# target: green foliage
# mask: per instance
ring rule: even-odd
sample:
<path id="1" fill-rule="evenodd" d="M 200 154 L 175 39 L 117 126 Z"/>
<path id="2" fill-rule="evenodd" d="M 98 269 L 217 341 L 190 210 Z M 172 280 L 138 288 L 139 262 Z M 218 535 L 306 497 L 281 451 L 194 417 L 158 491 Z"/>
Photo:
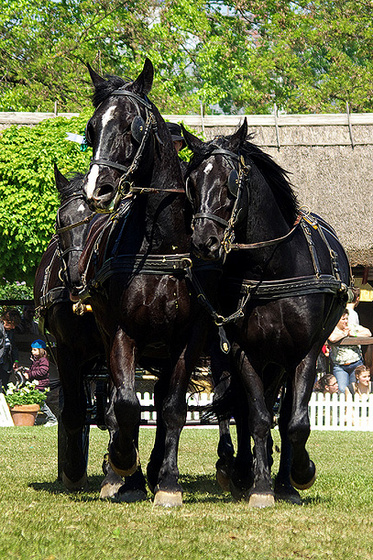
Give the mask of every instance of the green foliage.
<path id="1" fill-rule="evenodd" d="M 13 383 L 8 383 L 8 388 L 5 394 L 5 399 L 9 407 L 11 408 L 17 405 L 36 404 L 41 405 L 46 401 L 47 393 L 48 389 L 43 392 L 37 389 L 38 382 L 36 380 L 31 382 L 30 381 L 26 381 L 24 386 L 20 387 L 16 387 Z"/>
<path id="2" fill-rule="evenodd" d="M 87 170 L 91 150 L 82 153 L 78 144 L 66 140 L 66 132 L 83 134 L 86 123 L 92 111 L 70 119 L 60 117 L 45 120 L 35 127 L 21 127 L 13 126 L 5 130 L 0 138 L 0 197 L 2 202 L 0 206 L 0 277 L 5 277 L 8 281 L 19 280 L 28 280 L 31 284 L 38 263 L 54 231 L 55 216 L 59 203 L 58 195 L 54 181 L 54 164 L 57 164 L 62 173 L 69 175 Z"/>
<path id="3" fill-rule="evenodd" d="M 227 113 L 270 113 L 275 102 L 281 110 L 289 112 L 332 112 L 345 111 L 347 101 L 353 111 L 373 111 L 373 24 L 371 0 L 351 1 L 320 0 L 289 2 L 285 0 L 252 0 L 194 0 L 131 0 L 125 3 L 120 0 L 41 0 L 36 4 L 30 0 L 5 0 L 0 15 L 0 67 L 2 78 L 0 86 L 0 111 L 51 111 L 56 100 L 60 111 L 81 112 L 90 93 L 90 82 L 84 63 L 88 62 L 100 72 L 136 77 L 147 55 L 157 68 L 152 98 L 164 114 L 199 112 L 202 103 L 206 112 L 223 111 Z"/>
<path id="4" fill-rule="evenodd" d="M 0 299 L 6 299 L 25 300 L 33 298 L 33 288 L 27 285 L 25 281 L 22 282 L 16 281 L 11 282 L 4 279 L 0 283 Z"/>

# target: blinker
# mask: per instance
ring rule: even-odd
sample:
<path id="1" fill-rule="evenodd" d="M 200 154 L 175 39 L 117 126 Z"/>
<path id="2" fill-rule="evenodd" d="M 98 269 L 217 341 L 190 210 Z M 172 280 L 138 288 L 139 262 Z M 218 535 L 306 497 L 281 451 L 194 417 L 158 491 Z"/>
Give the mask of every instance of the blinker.
<path id="1" fill-rule="evenodd" d="M 234 168 L 230 173 L 228 177 L 228 183 L 227 181 L 229 191 L 234 198 L 237 198 L 238 193 L 239 181 L 239 177 L 237 172 Z"/>
<path id="2" fill-rule="evenodd" d="M 142 117 L 138 115 L 138 116 L 134 117 L 134 118 L 131 125 L 131 132 L 132 136 L 136 142 L 140 144 L 145 132 L 145 123 Z"/>

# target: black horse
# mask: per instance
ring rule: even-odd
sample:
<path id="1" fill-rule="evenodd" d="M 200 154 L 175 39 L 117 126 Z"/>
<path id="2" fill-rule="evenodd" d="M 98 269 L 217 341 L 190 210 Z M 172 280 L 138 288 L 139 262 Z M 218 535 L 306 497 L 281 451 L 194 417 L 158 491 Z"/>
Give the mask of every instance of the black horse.
<path id="1" fill-rule="evenodd" d="M 134 471 L 139 463 L 136 439 L 140 415 L 140 405 L 135 393 L 135 370 L 136 364 L 158 366 L 160 374 L 155 389 L 155 404 L 158 418 L 155 444 L 147 470 L 149 486 L 155 491 L 155 504 L 170 506 L 182 504 L 182 491 L 178 481 L 177 455 L 180 434 L 186 418 L 186 393 L 191 374 L 202 350 L 210 319 L 199 303 L 185 275 L 191 266 L 190 253 L 190 229 L 185 210 L 185 191 L 179 163 L 168 128 L 155 106 L 147 97 L 153 81 L 153 66 L 148 59 L 136 81 L 126 82 L 118 78 L 104 79 L 89 68 L 95 88 L 94 103 L 96 109 L 86 128 L 86 137 L 93 150 L 93 158 L 84 185 L 87 199 L 93 208 L 102 211 L 114 210 L 111 220 L 113 228 L 107 237 L 102 231 L 88 242 L 80 264 L 81 275 L 87 284 L 87 291 L 110 358 L 110 371 L 115 388 L 114 407 L 119 429 L 110 447 L 109 458 L 112 467 L 118 474 L 126 476 Z M 193 273 L 209 288 L 216 283 L 216 266 Z"/>
<path id="2" fill-rule="evenodd" d="M 286 174 L 272 159 L 247 139 L 247 125 L 246 121 L 235 134 L 204 143 L 184 130 L 184 136 L 194 155 L 189 166 L 186 189 L 194 211 L 192 249 L 198 257 L 211 261 L 225 259 L 223 283 L 220 298 L 223 315 L 217 319 L 225 326 L 232 345 L 235 379 L 245 388 L 246 400 L 241 401 L 242 436 L 238 443 L 238 453 L 232 477 L 232 486 L 235 496 L 248 498 L 251 505 L 261 507 L 275 503 L 270 474 L 268 441 L 273 417 L 272 410 L 281 387 L 286 386 L 279 422 L 282 444 L 281 462 L 275 488 L 282 495 L 293 490 L 290 483 L 298 489 L 310 488 L 315 479 L 315 467 L 305 448 L 310 431 L 308 404 L 315 378 L 315 363 L 323 344 L 336 324 L 346 304 L 350 273 L 347 257 L 334 232 L 323 220 L 301 213 Z M 250 433 L 254 442 L 254 461 L 249 448 Z"/>
<path id="3" fill-rule="evenodd" d="M 87 423 L 87 398 L 85 386 L 85 380 L 89 379 L 94 369 L 105 364 L 105 350 L 93 314 L 89 312 L 84 313 L 82 307 L 74 312 L 73 303 L 77 299 L 75 293 L 79 286 L 78 262 L 90 224 L 95 217 L 85 202 L 81 187 L 83 178 L 78 176 L 72 181 L 66 180 L 55 168 L 56 185 L 61 197 L 61 205 L 57 214 L 57 233 L 52 239 L 39 264 L 34 283 L 34 298 L 43 331 L 47 331 L 55 337 L 56 343 L 55 355 L 63 390 L 63 408 L 59 425 L 59 474 L 66 489 L 70 491 L 84 490 L 87 486 L 87 468 L 89 427 Z M 121 488 L 121 499 L 127 501 L 142 499 L 146 496 L 145 489 L 145 479 L 140 470 L 124 482 L 121 477 L 114 473 L 109 465 L 104 461 L 105 478 L 101 486 L 101 498 L 113 497 Z M 102 403 L 97 403 L 98 421 L 102 426 L 107 426 L 111 437 L 116 428 L 115 418 L 107 404 L 106 391 L 103 391 Z"/>

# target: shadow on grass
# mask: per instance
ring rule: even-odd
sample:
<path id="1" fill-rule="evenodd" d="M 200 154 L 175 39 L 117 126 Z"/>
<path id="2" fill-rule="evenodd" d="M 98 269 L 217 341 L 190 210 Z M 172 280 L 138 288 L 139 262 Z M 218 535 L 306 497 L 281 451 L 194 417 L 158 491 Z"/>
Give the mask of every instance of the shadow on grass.
<path id="1" fill-rule="evenodd" d="M 57 479 L 51 482 L 34 482 L 29 484 L 29 487 L 38 492 L 47 492 L 54 495 L 63 494 L 67 495 L 76 501 L 95 501 L 100 499 L 99 496 L 101 483 L 103 479 L 103 475 L 95 475 L 93 476 L 89 476 L 88 481 L 89 486 L 87 490 L 80 492 L 67 492 L 61 481 Z"/>
<path id="2" fill-rule="evenodd" d="M 180 482 L 184 491 L 184 503 L 212 503 L 231 502 L 234 500 L 229 493 L 223 493 L 215 480 L 212 476 L 204 475 L 181 475 Z M 74 501 L 79 502 L 86 502 L 101 501 L 99 497 L 101 483 L 103 479 L 103 475 L 94 475 L 88 477 L 89 489 L 82 492 L 66 492 L 66 491 L 61 481 L 57 480 L 50 482 L 32 482 L 28 486 L 38 492 L 47 492 L 54 495 L 65 494 Z M 148 500 L 154 496 L 148 489 Z"/>

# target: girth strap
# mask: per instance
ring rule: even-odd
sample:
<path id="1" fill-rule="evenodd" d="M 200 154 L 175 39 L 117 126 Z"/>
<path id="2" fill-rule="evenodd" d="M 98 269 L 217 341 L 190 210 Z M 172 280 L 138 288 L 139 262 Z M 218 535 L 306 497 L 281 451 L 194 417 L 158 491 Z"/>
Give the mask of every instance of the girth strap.
<path id="1" fill-rule="evenodd" d="M 229 287 L 238 289 L 242 295 L 252 294 L 250 299 L 270 300 L 288 297 L 300 296 L 318 293 L 328 293 L 335 294 L 339 292 L 342 296 L 347 298 L 348 286 L 331 275 L 320 275 L 319 277 L 311 276 L 289 278 L 281 280 L 270 281 L 241 280 L 230 278 L 226 279 Z"/>

